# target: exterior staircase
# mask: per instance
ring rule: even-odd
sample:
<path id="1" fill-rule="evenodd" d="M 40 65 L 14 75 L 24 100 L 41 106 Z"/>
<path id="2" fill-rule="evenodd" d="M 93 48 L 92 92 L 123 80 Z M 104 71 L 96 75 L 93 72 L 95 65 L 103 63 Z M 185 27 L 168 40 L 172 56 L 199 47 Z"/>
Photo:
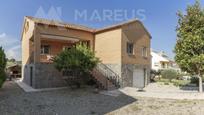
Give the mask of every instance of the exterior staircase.
<path id="1" fill-rule="evenodd" d="M 101 63 L 97 65 L 98 66 L 94 68 L 91 73 L 97 83 L 99 87 L 99 88 L 107 90 L 112 90 L 116 89 L 120 87 L 119 82 L 119 75 L 114 72 L 108 67 L 105 65 Z"/>

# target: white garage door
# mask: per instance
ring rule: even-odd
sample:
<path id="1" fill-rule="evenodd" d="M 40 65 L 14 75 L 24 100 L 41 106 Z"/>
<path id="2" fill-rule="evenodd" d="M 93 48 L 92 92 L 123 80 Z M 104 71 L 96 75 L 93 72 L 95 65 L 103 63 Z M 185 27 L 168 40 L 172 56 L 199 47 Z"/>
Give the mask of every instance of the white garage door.
<path id="1" fill-rule="evenodd" d="M 133 73 L 133 87 L 140 88 L 144 88 L 145 86 L 145 76 L 144 71 L 146 70 L 142 69 L 135 69 Z"/>

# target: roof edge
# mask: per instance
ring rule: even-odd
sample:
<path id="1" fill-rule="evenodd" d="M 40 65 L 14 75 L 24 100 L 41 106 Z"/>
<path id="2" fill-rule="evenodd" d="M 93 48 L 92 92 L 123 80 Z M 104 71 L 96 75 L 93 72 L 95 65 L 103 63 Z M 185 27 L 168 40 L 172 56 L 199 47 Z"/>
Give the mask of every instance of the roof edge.
<path id="1" fill-rule="evenodd" d="M 133 19 L 128 21 L 113 25 L 101 28 L 102 29 L 94 29 L 83 25 L 67 23 L 54 20 L 45 19 L 41 18 L 37 18 L 30 16 L 26 16 L 25 15 L 24 20 L 26 19 L 30 19 L 31 20 L 35 22 L 33 23 L 39 24 L 43 24 L 48 25 L 48 23 L 44 23 L 47 21 L 52 21 L 57 23 L 59 25 L 57 25 L 50 23 L 51 27 L 53 24 L 53 26 L 66 27 L 66 25 L 68 25 L 68 26 L 67 27 L 73 29 L 84 31 L 94 33 L 92 34 L 96 34 L 110 30 L 118 28 L 121 28 L 122 26 L 137 22 L 142 26 L 150 38 L 151 40 L 152 36 L 151 35 L 147 30 L 141 21 L 137 19 Z M 71 24 L 70 25 L 69 27 L 69 24 Z M 44 20 L 45 22 L 43 22 Z"/>

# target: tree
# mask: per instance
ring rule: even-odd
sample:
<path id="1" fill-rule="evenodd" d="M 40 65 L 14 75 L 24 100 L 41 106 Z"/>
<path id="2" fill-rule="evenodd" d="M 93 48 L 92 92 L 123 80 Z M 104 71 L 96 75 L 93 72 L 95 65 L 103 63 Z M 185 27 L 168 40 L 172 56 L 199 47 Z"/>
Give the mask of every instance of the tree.
<path id="1" fill-rule="evenodd" d="M 0 71 L 3 71 L 5 69 L 6 65 L 6 56 L 2 47 L 0 47 Z"/>
<path id="2" fill-rule="evenodd" d="M 88 73 L 95 67 L 96 67 L 99 62 L 99 59 L 95 57 L 95 55 L 93 51 L 91 51 L 91 49 L 84 44 L 80 43 L 70 49 L 66 49 L 63 51 L 58 55 L 54 58 L 54 64 L 56 68 L 60 71 L 69 71 L 73 73 L 72 77 L 73 76 L 76 77 L 76 78 L 80 76 L 81 73 Z"/>
<path id="3" fill-rule="evenodd" d="M 6 79 L 5 69 L 6 67 L 6 63 L 7 61 L 6 56 L 2 47 L 0 47 L 0 87 L 1 87 Z"/>
<path id="4" fill-rule="evenodd" d="M 178 36 L 177 42 L 175 48 L 175 55 L 176 53 L 175 59 L 178 64 L 182 70 L 187 72 L 193 75 L 197 75 L 199 79 L 199 92 L 202 92 L 202 77 L 204 73 L 204 10 L 202 9 L 199 1 L 195 1 L 197 2 L 193 5 L 187 7 L 186 14 L 184 14 L 180 12 L 178 14 L 178 25 L 176 31 L 177 29 L 177 38 Z"/>

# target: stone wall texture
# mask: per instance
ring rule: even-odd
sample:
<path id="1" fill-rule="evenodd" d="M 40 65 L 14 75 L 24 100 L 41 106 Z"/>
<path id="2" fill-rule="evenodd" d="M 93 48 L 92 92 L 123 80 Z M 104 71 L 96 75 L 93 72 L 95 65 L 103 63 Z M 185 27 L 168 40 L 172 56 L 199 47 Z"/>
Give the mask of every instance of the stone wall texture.
<path id="1" fill-rule="evenodd" d="M 58 87 L 62 87 L 66 86 L 66 83 L 63 79 L 62 73 L 60 72 L 56 69 L 55 69 L 54 65 L 50 64 L 35 64 L 35 77 L 33 83 L 34 81 L 33 86 L 36 88 L 47 88 Z"/>
<path id="2" fill-rule="evenodd" d="M 107 66 L 117 74 L 120 76 L 120 86 L 123 87 L 133 87 L 133 71 L 136 69 L 146 69 L 147 71 L 147 77 L 145 79 L 145 85 L 148 85 L 150 81 L 150 71 L 151 69 L 149 65 L 145 65 L 133 64 L 121 64 L 123 65 L 119 64 L 106 64 L 106 66 Z"/>
<path id="3" fill-rule="evenodd" d="M 32 79 L 31 81 L 30 69 L 31 65 L 26 65 L 26 70 L 24 70 L 24 75 L 23 82 L 24 82 L 29 85 L 32 86 L 32 87 L 37 89 L 42 88 L 49 88 L 60 87 L 64 87 L 66 86 L 66 82 L 63 79 L 62 73 L 55 69 L 54 65 L 52 64 L 36 64 L 31 66 L 33 66 L 33 74 Z M 31 83 L 32 80 L 32 85 Z"/>
<path id="4" fill-rule="evenodd" d="M 24 82 L 29 85 L 36 89 L 41 88 L 49 88 L 60 87 L 64 87 L 66 86 L 66 82 L 63 79 L 62 73 L 55 69 L 54 65 L 52 64 L 37 64 L 33 65 L 31 64 L 26 66 L 22 68 L 24 68 L 24 73 L 23 82 Z M 144 69 L 144 67 L 147 71 L 147 76 L 145 79 L 145 85 L 148 85 L 150 81 L 150 67 L 146 65 L 128 64 L 105 64 L 116 73 L 119 75 L 120 79 L 120 86 L 123 87 L 132 87 L 133 85 L 133 71 L 136 69 Z M 31 66 L 33 68 L 32 81 L 31 78 Z"/>
<path id="5" fill-rule="evenodd" d="M 133 87 L 133 71 L 136 69 L 146 69 L 147 71 L 147 75 L 145 79 L 145 85 L 148 85 L 150 82 L 150 73 L 151 69 L 150 66 L 146 65 L 130 64 L 123 64 L 122 67 L 122 73 L 121 78 L 122 82 L 121 87 Z"/>

